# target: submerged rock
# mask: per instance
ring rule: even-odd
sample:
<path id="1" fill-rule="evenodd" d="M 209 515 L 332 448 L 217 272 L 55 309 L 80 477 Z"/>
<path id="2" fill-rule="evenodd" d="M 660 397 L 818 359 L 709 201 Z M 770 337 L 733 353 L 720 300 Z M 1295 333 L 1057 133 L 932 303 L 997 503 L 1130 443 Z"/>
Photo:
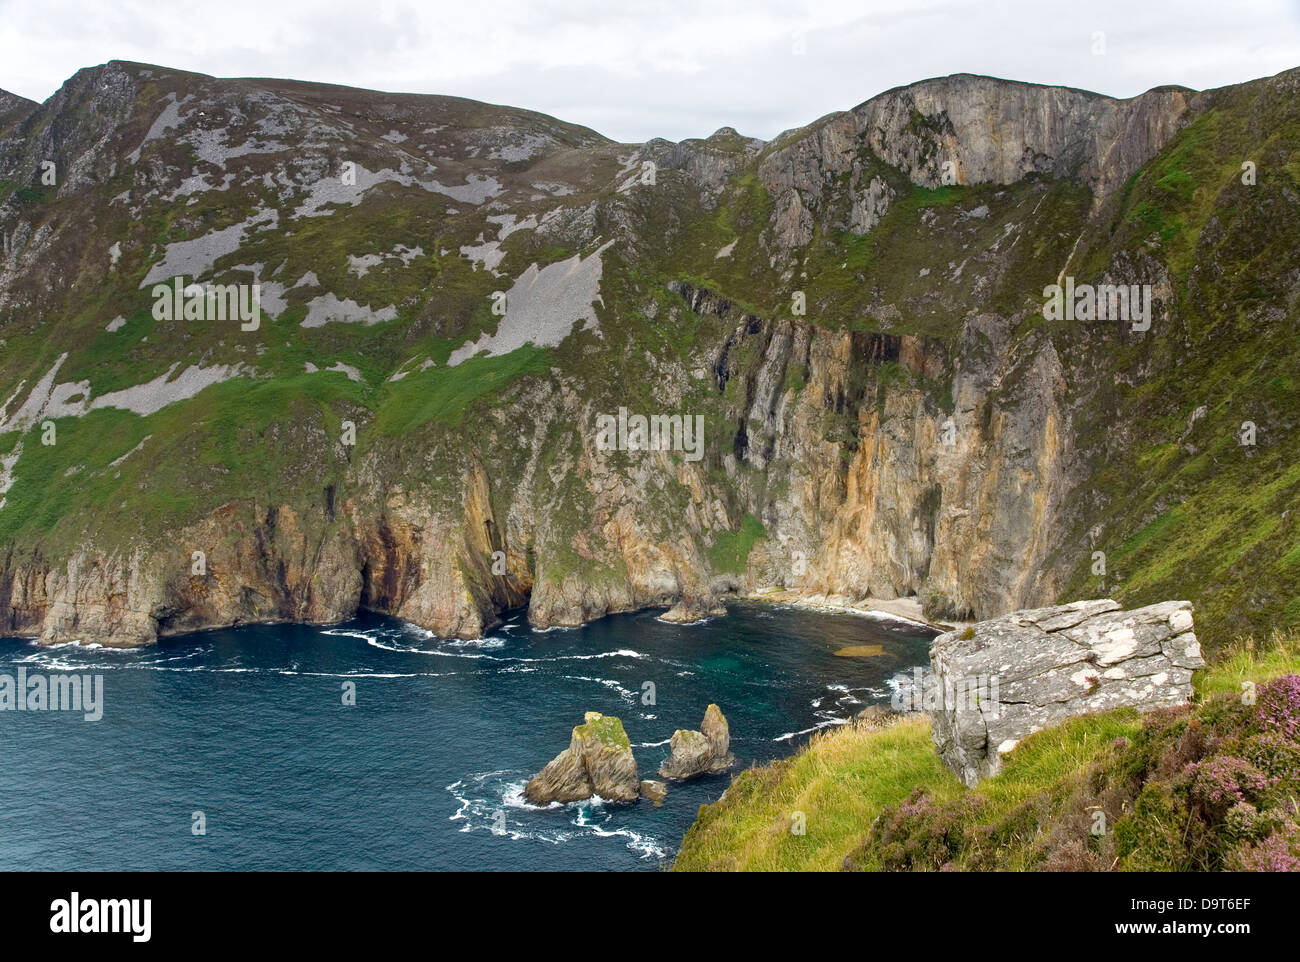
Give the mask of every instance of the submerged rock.
<path id="1" fill-rule="evenodd" d="M 937 637 L 931 647 L 932 678 L 926 682 L 923 707 L 931 713 L 934 742 L 945 763 L 969 786 L 999 770 L 1001 758 L 1027 735 L 1078 714 L 1129 706 L 1144 710 L 1183 704 L 1192 698 L 1192 671 L 1205 665 L 1193 628 L 1192 605 L 1186 601 L 1169 601 L 1123 612 L 1116 601 L 1105 599 L 1016 612 Z"/>
<path id="2" fill-rule="evenodd" d="M 735 764 L 735 758 L 729 751 L 729 727 L 724 715 L 716 704 L 710 704 L 707 709 L 700 730 L 677 730 L 670 739 L 671 754 L 661 765 L 658 772 L 660 777 L 680 780 L 707 773 L 724 772 Z"/>
<path id="3" fill-rule="evenodd" d="M 835 651 L 834 655 L 838 657 L 874 657 L 882 655 L 884 651 L 883 645 L 876 644 L 872 645 L 862 645 L 846 646 Z"/>
<path id="4" fill-rule="evenodd" d="M 632 802 L 639 798 L 640 788 L 636 762 L 620 718 L 587 712 L 584 724 L 573 729 L 569 747 L 558 755 L 536 776 L 527 783 L 524 792 L 528 801 L 536 805 L 583 800 L 595 795 L 610 801 Z"/>
<path id="5" fill-rule="evenodd" d="M 666 797 L 668 790 L 666 783 L 656 780 L 642 780 L 640 783 L 640 793 L 642 797 L 652 801 L 655 807 L 660 807 Z"/>

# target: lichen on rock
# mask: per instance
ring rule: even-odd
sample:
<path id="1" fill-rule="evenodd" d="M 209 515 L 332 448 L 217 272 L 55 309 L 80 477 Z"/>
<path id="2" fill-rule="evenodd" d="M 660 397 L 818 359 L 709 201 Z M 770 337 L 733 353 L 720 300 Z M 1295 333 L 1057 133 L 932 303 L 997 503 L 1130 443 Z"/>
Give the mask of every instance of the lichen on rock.
<path id="1" fill-rule="evenodd" d="M 1169 601 L 1123 612 L 1116 601 L 1104 599 L 1015 612 L 937 637 L 931 647 L 932 677 L 924 706 L 931 712 L 935 745 L 944 761 L 968 786 L 997 771 L 1002 757 L 1025 736 L 1079 714 L 1128 706 L 1143 710 L 1181 705 L 1191 700 L 1193 671 L 1205 665 L 1193 627 L 1191 602 Z"/>

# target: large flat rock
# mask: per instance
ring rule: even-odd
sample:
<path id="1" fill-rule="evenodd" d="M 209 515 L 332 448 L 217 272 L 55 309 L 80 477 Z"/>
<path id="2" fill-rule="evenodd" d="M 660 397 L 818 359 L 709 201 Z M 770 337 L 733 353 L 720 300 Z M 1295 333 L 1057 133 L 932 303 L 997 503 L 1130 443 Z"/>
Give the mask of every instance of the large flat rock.
<path id="1" fill-rule="evenodd" d="M 1114 600 L 1104 599 L 1016 612 L 941 635 L 931 645 L 931 670 L 925 707 L 931 711 L 935 744 L 945 763 L 969 786 L 997 771 L 1002 757 L 1025 736 L 1075 715 L 1125 706 L 1146 710 L 1189 702 L 1192 672 L 1205 664 L 1193 628 L 1192 605 L 1186 601 L 1169 601 L 1124 612 Z"/>

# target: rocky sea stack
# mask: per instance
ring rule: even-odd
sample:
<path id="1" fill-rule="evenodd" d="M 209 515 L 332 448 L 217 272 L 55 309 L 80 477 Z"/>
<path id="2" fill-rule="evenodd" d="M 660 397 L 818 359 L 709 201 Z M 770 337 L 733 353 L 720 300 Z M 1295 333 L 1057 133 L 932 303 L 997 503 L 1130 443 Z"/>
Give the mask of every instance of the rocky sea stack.
<path id="1" fill-rule="evenodd" d="M 667 795 L 668 789 L 667 785 L 663 781 L 655 780 L 643 780 L 640 784 L 640 789 L 641 797 L 645 798 L 651 801 L 655 807 L 660 807 Z"/>
<path id="2" fill-rule="evenodd" d="M 525 796 L 529 802 L 536 805 L 583 800 L 595 795 L 610 801 L 631 802 L 639 798 L 640 788 L 636 762 L 620 718 L 589 711 L 585 716 L 585 723 L 573 729 L 569 748 L 562 752 L 525 786 Z"/>
<path id="3" fill-rule="evenodd" d="M 735 758 L 729 751 L 729 727 L 725 717 L 716 704 L 710 704 L 707 708 L 699 731 L 678 729 L 671 738 L 671 756 L 660 765 L 659 777 L 681 780 L 708 773 L 719 773 L 727 770 L 735 764 Z"/>

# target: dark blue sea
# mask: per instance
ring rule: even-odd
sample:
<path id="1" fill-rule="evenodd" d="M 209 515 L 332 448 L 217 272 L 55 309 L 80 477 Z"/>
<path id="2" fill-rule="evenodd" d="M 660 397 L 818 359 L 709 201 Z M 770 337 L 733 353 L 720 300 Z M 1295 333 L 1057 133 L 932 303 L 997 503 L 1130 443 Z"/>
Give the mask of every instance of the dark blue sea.
<path id="1" fill-rule="evenodd" d="M 123 651 L 73 645 L 42 649 L 26 639 L 0 639 L 0 673 L 99 673 L 104 678 L 104 712 L 98 723 L 71 712 L 0 711 L 0 870 L 655 870 L 672 858 L 700 805 L 716 800 L 730 783 L 729 774 L 672 784 L 664 807 L 591 802 L 536 810 L 522 800 L 523 783 L 569 743 L 569 733 L 588 710 L 619 716 L 630 736 L 643 778 L 654 776 L 674 728 L 698 728 L 708 702 L 717 702 L 730 722 L 733 750 L 742 766 L 790 755 L 815 731 L 890 698 L 892 677 L 926 661 L 929 637 L 906 623 L 754 604 L 733 604 L 728 616 L 689 626 L 665 624 L 652 612 L 609 617 L 576 630 L 533 631 L 519 612 L 486 640 L 445 642 L 402 622 L 369 614 L 337 627 L 255 626 L 170 638 L 151 648 Z M 882 644 L 883 656 L 836 658 L 835 650 L 857 644 Z M 355 682 L 356 705 L 342 703 L 345 682 Z M 193 834 L 195 812 L 202 812 L 207 834 Z M 654 704 L 644 704 L 647 681 L 654 684 Z"/>

